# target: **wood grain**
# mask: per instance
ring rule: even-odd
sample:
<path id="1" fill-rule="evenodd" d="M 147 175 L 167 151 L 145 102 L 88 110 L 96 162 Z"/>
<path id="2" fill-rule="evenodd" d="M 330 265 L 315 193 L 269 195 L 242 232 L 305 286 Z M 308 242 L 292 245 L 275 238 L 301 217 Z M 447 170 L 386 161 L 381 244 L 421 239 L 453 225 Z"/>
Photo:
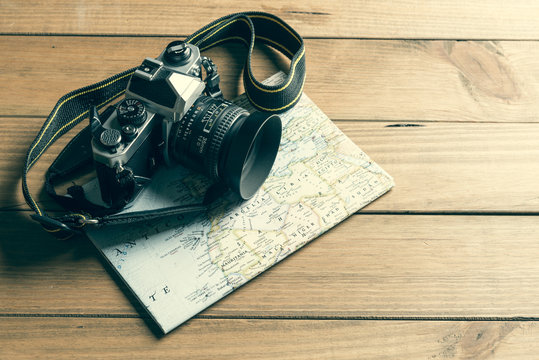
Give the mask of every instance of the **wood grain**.
<path id="1" fill-rule="evenodd" d="M 536 258 L 539 248 L 536 235 L 539 230 L 537 217 L 515 216 L 450 216 L 356 215 L 346 221 L 204 312 L 205 316 L 228 317 L 232 316 L 311 317 L 414 317 L 456 318 L 461 317 L 537 317 L 539 313 L 539 264 Z M 0 314 L 99 314 L 134 315 L 145 312 L 130 304 L 131 297 L 121 292 L 97 253 L 87 241 L 57 242 L 20 214 L 8 212 L 0 219 L 2 261 L 0 265 Z"/>
<path id="2" fill-rule="evenodd" d="M 488 359 L 534 359 L 539 350 L 537 322 L 481 322 L 359 321 L 253 320 L 232 319 L 216 320 L 197 319 L 189 322 L 164 338 L 155 338 L 140 319 L 80 318 L 4 318 L 0 323 L 0 346 L 7 359 L 23 359 L 32 358 L 49 359 L 96 358 L 121 359 L 137 357 L 144 353 L 144 358 L 154 359 L 175 357 L 193 359 L 225 358 L 242 359 L 274 359 L 278 358 L 295 359 L 439 359 L 452 358 L 481 360 Z"/>
<path id="3" fill-rule="evenodd" d="M 500 42 L 340 40 L 307 40 L 307 79 L 305 91 L 331 119 L 433 121 L 537 122 L 539 118 L 539 43 L 526 41 L 512 42 Z M 0 51 L 5 59 L 0 64 L 0 72 L 9 87 L 0 87 L 0 115 L 17 115 L 46 116 L 60 97 L 70 91 L 96 82 L 137 65 L 147 56 L 157 56 L 161 50 L 172 38 L 147 38 L 39 37 L 5 36 L 0 38 Z M 241 83 L 241 71 L 245 57 L 245 50 L 237 43 L 229 47 L 213 49 L 207 52 L 219 67 L 221 73 L 224 93 L 227 98 L 233 98 L 243 91 Z M 280 69 L 287 71 L 287 63 L 273 51 L 261 47 L 255 52 L 253 68 L 256 75 L 262 80 Z"/>
<path id="4" fill-rule="evenodd" d="M 392 191 L 367 207 L 365 211 L 463 212 L 539 212 L 539 198 L 537 194 L 537 182 L 539 150 L 539 124 L 453 123 L 442 123 L 424 122 L 422 126 L 394 127 L 395 123 L 375 122 L 349 122 L 341 121 L 336 124 L 364 151 L 394 177 L 397 185 Z M 0 150 L 5 156 L 0 158 L 0 202 L 3 208 L 27 209 L 20 188 L 20 173 L 25 153 L 43 121 L 43 118 L 3 118 L 0 124 Z M 61 139 L 58 145 L 45 154 L 30 173 L 28 180 L 31 192 L 37 195 L 43 205 L 50 208 L 55 208 L 53 201 L 41 191 L 45 170 L 68 139 Z"/>
<path id="5" fill-rule="evenodd" d="M 254 3 L 237 0 L 194 2 L 170 2 L 163 0 L 155 0 L 150 3 L 139 0 L 126 3 L 101 0 L 85 0 L 76 2 L 65 0 L 41 1 L 28 2 L 8 0 L 0 3 L 0 33 L 57 33 L 80 34 L 145 34 L 188 35 L 216 18 L 239 11 L 266 11 L 281 17 L 288 22 L 304 36 L 332 37 L 393 38 L 507 39 L 539 39 L 539 29 L 537 22 L 539 7 L 535 2 L 520 0 L 505 2 L 490 0 L 459 2 L 446 0 L 440 1 L 400 0 L 388 2 L 369 0 L 360 1 L 344 0 L 333 1 L 313 0 L 292 3 L 285 0 L 261 1 Z"/>
<path id="6" fill-rule="evenodd" d="M 539 351 L 537 327 L 539 316 L 538 212 L 539 102 L 539 3 L 526 0 L 431 1 L 311 0 L 296 2 L 277 0 L 249 3 L 237 0 L 195 2 L 139 1 L 120 2 L 79 0 L 23 1 L 0 1 L 0 152 L 0 359 L 140 358 L 327 359 L 535 359 Z M 25 151 L 58 98 L 69 91 L 95 82 L 140 63 L 144 57 L 157 55 L 168 41 L 184 37 L 218 16 L 241 10 L 264 10 L 282 17 L 307 38 L 307 93 L 359 146 L 395 178 L 397 186 L 390 193 L 168 335 L 159 337 L 152 323 L 86 238 L 58 243 L 29 219 L 20 191 L 20 172 Z M 242 93 L 240 74 L 245 52 L 239 44 L 207 52 L 219 66 L 226 98 Z M 254 70 L 259 79 L 286 68 L 288 62 L 271 50 L 260 47 L 255 51 Z M 67 139 L 47 153 L 30 176 L 30 188 L 47 207 L 54 207 L 40 191 L 44 170 Z"/>

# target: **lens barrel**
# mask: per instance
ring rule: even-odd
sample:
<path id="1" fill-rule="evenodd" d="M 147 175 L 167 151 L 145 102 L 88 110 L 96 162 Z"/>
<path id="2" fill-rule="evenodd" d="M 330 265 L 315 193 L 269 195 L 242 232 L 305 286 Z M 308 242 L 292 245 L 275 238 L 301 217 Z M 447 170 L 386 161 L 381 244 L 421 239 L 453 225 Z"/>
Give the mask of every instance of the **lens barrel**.
<path id="1" fill-rule="evenodd" d="M 222 99 L 205 96 L 200 96 L 184 117 L 179 121 L 175 123 L 171 131 L 169 141 L 169 152 L 174 160 L 191 169 L 201 172 L 213 180 L 222 181 L 243 199 L 250 199 L 265 181 L 273 165 L 280 143 L 282 127 L 280 118 L 276 115 L 267 113 L 257 112 L 250 114 L 244 109 Z"/>

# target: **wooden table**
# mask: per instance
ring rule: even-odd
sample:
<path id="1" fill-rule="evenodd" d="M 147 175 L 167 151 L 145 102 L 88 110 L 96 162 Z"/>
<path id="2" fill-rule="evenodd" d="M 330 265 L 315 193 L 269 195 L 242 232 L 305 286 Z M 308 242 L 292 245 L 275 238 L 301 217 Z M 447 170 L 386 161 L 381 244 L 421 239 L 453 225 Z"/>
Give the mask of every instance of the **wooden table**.
<path id="1" fill-rule="evenodd" d="M 0 1 L 0 181 L 0 359 L 36 358 L 65 359 L 79 358 L 294 359 L 446 359 L 537 358 L 539 351 L 539 235 L 539 187 L 539 4 L 533 1 L 317 1 L 232 1 L 177 2 L 132 0 L 129 5 L 103 0 Z M 306 40 L 308 77 L 304 92 L 357 144 L 395 178 L 396 186 L 391 192 L 255 280 L 165 337 L 161 338 L 86 238 L 59 243 L 31 221 L 19 187 L 24 153 L 57 99 L 66 92 L 92 83 L 140 63 L 145 56 L 156 56 L 169 41 L 183 38 L 206 23 L 227 13 L 255 9 L 274 13 L 289 22 Z M 245 54 L 240 45 L 208 51 L 223 74 L 225 96 L 230 98 L 242 92 L 240 72 Z M 271 52 L 259 47 L 255 56 L 254 72 L 260 79 L 287 65 Z M 45 169 L 65 142 L 60 141 L 29 174 L 30 190 L 40 194 Z M 42 192 L 39 199 L 47 209 L 55 206 Z"/>

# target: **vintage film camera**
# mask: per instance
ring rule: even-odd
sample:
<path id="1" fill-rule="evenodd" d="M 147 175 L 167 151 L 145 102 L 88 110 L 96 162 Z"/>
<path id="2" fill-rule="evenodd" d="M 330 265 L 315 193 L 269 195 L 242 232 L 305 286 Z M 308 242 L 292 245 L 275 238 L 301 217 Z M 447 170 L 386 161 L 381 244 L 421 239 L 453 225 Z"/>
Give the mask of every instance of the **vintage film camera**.
<path id="1" fill-rule="evenodd" d="M 268 176 L 278 151 L 281 135 L 281 119 L 276 115 L 260 112 L 251 113 L 223 99 L 219 86 L 219 76 L 216 67 L 209 58 L 201 57 L 198 47 L 178 40 L 169 44 L 156 59 L 146 58 L 131 77 L 123 100 L 105 110 L 100 116 L 94 107 L 90 112 L 93 157 L 103 202 L 110 208 L 120 209 L 131 202 L 150 179 L 154 171 L 162 163 L 169 164 L 178 163 L 204 174 L 212 180 L 229 188 L 245 200 L 253 196 Z"/>

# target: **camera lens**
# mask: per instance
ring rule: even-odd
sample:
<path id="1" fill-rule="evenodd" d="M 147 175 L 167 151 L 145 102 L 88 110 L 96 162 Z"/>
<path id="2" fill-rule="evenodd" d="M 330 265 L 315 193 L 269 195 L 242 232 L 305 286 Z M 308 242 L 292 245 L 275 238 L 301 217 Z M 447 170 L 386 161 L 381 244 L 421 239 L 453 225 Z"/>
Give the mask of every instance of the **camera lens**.
<path id="1" fill-rule="evenodd" d="M 250 114 L 244 109 L 224 100 L 201 95 L 181 120 L 175 123 L 171 131 L 169 141 L 169 152 L 174 160 L 189 168 L 203 173 L 212 179 L 222 181 L 243 199 L 250 199 L 265 181 L 273 165 L 279 147 L 281 136 L 281 119 L 276 115 L 267 113 L 257 112 Z"/>

